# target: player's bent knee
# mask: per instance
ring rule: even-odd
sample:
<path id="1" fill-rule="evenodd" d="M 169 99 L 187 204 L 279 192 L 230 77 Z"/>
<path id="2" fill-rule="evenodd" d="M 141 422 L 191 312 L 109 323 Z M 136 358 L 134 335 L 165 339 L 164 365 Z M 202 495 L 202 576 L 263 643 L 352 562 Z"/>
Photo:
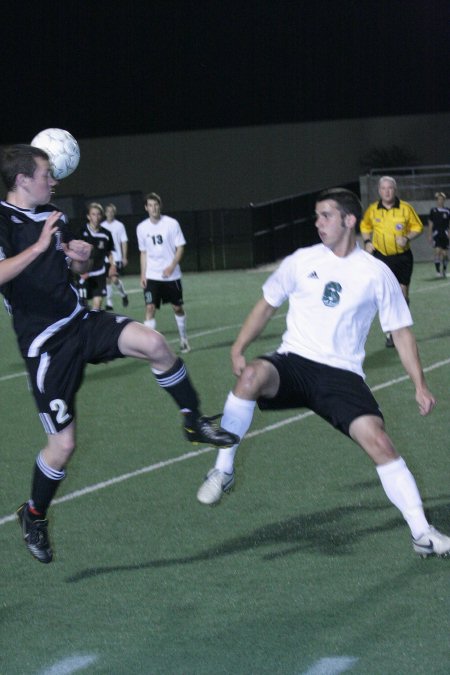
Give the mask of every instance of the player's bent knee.
<path id="1" fill-rule="evenodd" d="M 73 432 L 73 426 L 71 425 L 58 433 L 49 435 L 47 446 L 44 451 L 44 458 L 47 463 L 54 468 L 60 469 L 64 467 L 75 450 L 75 436 Z"/>
<path id="2" fill-rule="evenodd" d="M 261 362 L 255 361 L 247 364 L 240 376 L 238 383 L 234 389 L 239 392 L 247 398 L 255 399 L 262 395 L 269 380 L 269 374 L 261 364 Z"/>
<path id="3" fill-rule="evenodd" d="M 397 459 L 398 455 L 388 434 L 386 433 L 382 419 L 369 416 L 358 418 L 350 427 L 350 437 L 360 445 L 377 465 L 386 463 Z"/>
<path id="4" fill-rule="evenodd" d="M 156 331 L 138 322 L 132 322 L 125 327 L 120 336 L 118 345 L 121 352 L 125 356 L 129 356 L 147 359 L 151 361 L 156 361 L 167 360 L 168 355 L 172 353 L 163 335 Z"/>

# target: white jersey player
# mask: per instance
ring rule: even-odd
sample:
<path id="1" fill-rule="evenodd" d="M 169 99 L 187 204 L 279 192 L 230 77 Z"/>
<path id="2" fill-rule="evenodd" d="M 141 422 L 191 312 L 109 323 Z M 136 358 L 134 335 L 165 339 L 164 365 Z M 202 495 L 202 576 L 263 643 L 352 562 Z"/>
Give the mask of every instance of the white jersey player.
<path id="1" fill-rule="evenodd" d="M 149 193 L 145 200 L 145 208 L 149 217 L 138 224 L 137 229 L 138 246 L 140 251 L 141 285 L 143 289 L 146 309 L 144 323 L 154 329 L 156 328 L 155 312 L 162 304 L 171 303 L 180 337 L 180 352 L 185 353 L 190 351 L 186 330 L 186 320 L 181 279 L 182 275 L 180 265 L 186 242 L 178 220 L 161 214 L 162 202 L 160 197 L 155 193 Z"/>
<path id="2" fill-rule="evenodd" d="M 107 285 L 106 310 L 113 310 L 113 290 L 117 291 L 121 297 L 123 306 L 127 307 L 129 303 L 128 296 L 125 290 L 123 283 L 120 278 L 121 273 L 128 263 L 127 252 L 128 254 L 128 236 L 124 224 L 120 221 L 116 219 L 117 207 L 111 203 L 105 207 L 105 215 L 106 219 L 100 224 L 111 233 L 114 244 L 113 256 L 116 273 L 111 274 L 109 267 L 107 270 Z"/>
<path id="3" fill-rule="evenodd" d="M 436 402 L 426 383 L 415 339 L 410 329 L 412 318 L 398 282 L 386 265 L 360 249 L 356 242 L 355 229 L 361 220 L 362 208 L 358 198 L 349 190 L 336 189 L 323 192 L 316 203 L 316 225 L 322 244 L 301 249 L 286 258 L 263 286 L 263 295 L 246 319 L 231 350 L 233 370 L 238 379 L 225 404 L 221 426 L 243 438 L 251 424 L 256 404 L 263 410 L 307 407 L 362 447 L 374 463 L 386 495 L 402 514 L 411 530 L 414 551 L 421 556 L 450 554 L 450 539 L 428 524 L 414 478 L 386 432 L 382 413 L 363 377 L 364 345 L 374 317 L 378 313 L 383 331 L 391 332 L 401 361 L 415 387 L 415 395 L 421 416 L 430 414 Z M 215 465 L 208 473 L 196 495 L 202 504 L 216 504 L 234 483 L 234 460 L 237 447 L 219 450 Z M 289 302 L 286 330 L 277 352 L 261 356 L 247 364 L 244 351 L 261 333 L 275 312 L 285 301 Z"/>

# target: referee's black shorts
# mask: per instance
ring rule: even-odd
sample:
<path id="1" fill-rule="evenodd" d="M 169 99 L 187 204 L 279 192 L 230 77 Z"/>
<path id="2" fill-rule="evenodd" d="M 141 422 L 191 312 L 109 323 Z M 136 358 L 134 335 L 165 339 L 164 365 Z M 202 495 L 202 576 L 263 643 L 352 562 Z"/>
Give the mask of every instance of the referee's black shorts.
<path id="1" fill-rule="evenodd" d="M 272 363 L 278 371 L 280 378 L 279 390 L 274 398 L 259 398 L 257 404 L 261 410 L 276 410 L 305 407 L 310 409 L 348 437 L 351 423 L 357 418 L 363 415 L 374 415 L 384 419 L 376 400 L 361 376 L 353 372 L 318 363 L 292 353 L 282 354 L 275 352 L 258 357 Z"/>
<path id="2" fill-rule="evenodd" d="M 378 259 L 384 262 L 390 269 L 401 285 L 407 286 L 410 284 L 413 268 L 413 256 L 411 250 L 408 250 L 402 253 L 391 255 L 384 255 L 375 248 L 373 255 Z"/>

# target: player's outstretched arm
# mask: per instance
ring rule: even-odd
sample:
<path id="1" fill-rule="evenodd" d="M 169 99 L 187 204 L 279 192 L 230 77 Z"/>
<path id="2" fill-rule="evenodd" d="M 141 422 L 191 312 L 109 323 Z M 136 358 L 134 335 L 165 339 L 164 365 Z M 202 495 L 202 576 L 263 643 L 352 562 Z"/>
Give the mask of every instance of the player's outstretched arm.
<path id="1" fill-rule="evenodd" d="M 238 376 L 242 373 L 246 364 L 244 353 L 246 349 L 261 333 L 277 309 L 272 306 L 262 297 L 254 307 L 245 320 L 237 337 L 231 349 L 231 356 L 233 373 Z"/>
<path id="2" fill-rule="evenodd" d="M 406 327 L 392 332 L 393 340 L 403 366 L 413 382 L 416 391 L 415 396 L 419 409 L 421 415 L 428 415 L 436 405 L 436 401 L 433 395 L 428 388 L 425 378 L 420 360 L 417 344 L 414 335 L 408 327 Z"/>

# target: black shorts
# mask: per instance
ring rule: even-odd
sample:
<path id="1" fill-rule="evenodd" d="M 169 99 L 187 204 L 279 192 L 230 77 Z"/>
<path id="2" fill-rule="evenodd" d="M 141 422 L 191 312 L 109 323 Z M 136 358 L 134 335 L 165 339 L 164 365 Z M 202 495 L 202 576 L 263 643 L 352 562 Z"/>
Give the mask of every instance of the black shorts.
<path id="1" fill-rule="evenodd" d="M 89 301 L 95 297 L 106 297 L 106 274 L 101 274 L 101 275 L 90 277 L 85 281 L 86 296 Z"/>
<path id="2" fill-rule="evenodd" d="M 376 249 L 375 248 L 373 256 L 384 262 L 389 267 L 401 285 L 408 286 L 411 279 L 413 268 L 413 256 L 411 250 L 406 251 L 403 253 L 385 256 Z"/>
<path id="3" fill-rule="evenodd" d="M 153 304 L 158 310 L 162 302 L 164 304 L 169 303 L 176 306 L 183 306 L 183 294 L 181 280 L 165 281 L 147 279 L 147 283 L 144 293 L 145 305 Z"/>
<path id="4" fill-rule="evenodd" d="M 444 233 L 445 234 L 437 233 L 433 233 L 433 245 L 435 248 L 439 248 L 444 250 L 448 250 L 449 246 L 449 240 L 448 236 Z"/>
<path id="5" fill-rule="evenodd" d="M 363 415 L 374 415 L 384 419 L 376 400 L 361 376 L 353 372 L 318 363 L 292 353 L 282 354 L 275 352 L 258 357 L 272 363 L 276 368 L 280 377 L 279 390 L 274 398 L 259 398 L 257 404 L 261 410 L 278 410 L 303 407 L 310 409 L 348 437 L 351 423 L 357 418 Z"/>
<path id="6" fill-rule="evenodd" d="M 49 434 L 58 433 L 73 421 L 75 414 L 75 397 L 83 379 L 86 363 L 96 364 L 124 357 L 118 347 L 119 336 L 127 324 L 133 321 L 131 318 L 107 312 L 90 311 L 76 317 L 61 331 L 56 334 L 43 345 L 39 357 L 24 357 L 33 394 L 45 432 Z"/>

